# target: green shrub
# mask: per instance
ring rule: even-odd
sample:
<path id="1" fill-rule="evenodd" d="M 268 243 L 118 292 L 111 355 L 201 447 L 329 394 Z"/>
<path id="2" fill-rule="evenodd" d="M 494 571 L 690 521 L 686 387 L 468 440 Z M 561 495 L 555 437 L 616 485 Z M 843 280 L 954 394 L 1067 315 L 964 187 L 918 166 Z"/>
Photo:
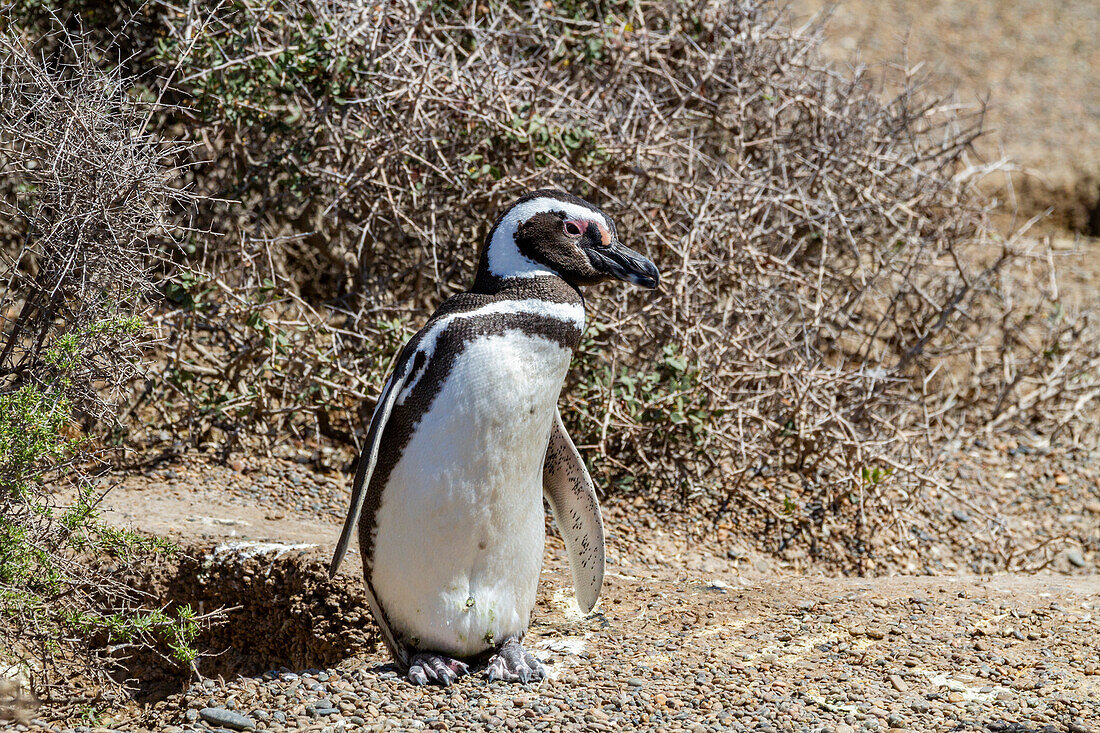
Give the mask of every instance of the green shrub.
<path id="1" fill-rule="evenodd" d="M 9 27 L 0 42 L 0 218 L 17 229 L 17 238 L 0 238 L 0 663 L 24 666 L 36 691 L 61 696 L 87 684 L 106 699 L 119 694 L 117 647 L 157 652 L 186 667 L 195 660 L 196 615 L 186 607 L 169 613 L 125 581 L 133 567 L 158 563 L 176 550 L 170 543 L 104 524 L 96 508 L 108 487 L 102 481 L 112 459 L 123 390 L 139 371 L 149 338 L 144 315 L 152 288 L 151 270 L 170 228 L 167 211 L 188 197 L 171 186 L 170 161 L 179 149 L 142 134 L 141 112 L 115 73 L 99 70 L 75 41 L 53 44 L 59 56 L 37 55 L 24 46 L 17 32 Z"/>

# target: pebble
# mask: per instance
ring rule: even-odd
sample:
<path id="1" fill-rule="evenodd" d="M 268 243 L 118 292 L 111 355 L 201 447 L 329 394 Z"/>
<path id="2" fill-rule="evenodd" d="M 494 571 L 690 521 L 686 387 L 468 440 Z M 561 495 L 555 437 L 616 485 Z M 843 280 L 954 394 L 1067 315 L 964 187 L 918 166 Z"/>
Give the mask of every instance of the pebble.
<path id="1" fill-rule="evenodd" d="M 1069 562 L 1076 567 L 1083 568 L 1088 565 L 1082 555 L 1079 551 L 1073 550 L 1068 552 L 1066 556 Z"/>
<path id="2" fill-rule="evenodd" d="M 228 710 L 224 708 L 214 707 L 207 707 L 199 711 L 199 714 L 205 722 L 215 725 L 241 731 L 255 729 L 256 723 L 250 718 L 239 713 Z"/>

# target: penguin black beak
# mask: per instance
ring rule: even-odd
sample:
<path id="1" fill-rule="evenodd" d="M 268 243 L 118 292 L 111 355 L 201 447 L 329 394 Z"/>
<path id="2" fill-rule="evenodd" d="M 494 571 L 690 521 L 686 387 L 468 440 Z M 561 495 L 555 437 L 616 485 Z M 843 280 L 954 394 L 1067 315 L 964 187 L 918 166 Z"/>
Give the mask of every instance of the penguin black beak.
<path id="1" fill-rule="evenodd" d="M 656 288 L 659 281 L 659 271 L 652 261 L 623 245 L 616 239 L 608 247 L 590 248 L 586 250 L 591 264 L 596 270 L 613 278 L 632 283 L 648 289 Z"/>

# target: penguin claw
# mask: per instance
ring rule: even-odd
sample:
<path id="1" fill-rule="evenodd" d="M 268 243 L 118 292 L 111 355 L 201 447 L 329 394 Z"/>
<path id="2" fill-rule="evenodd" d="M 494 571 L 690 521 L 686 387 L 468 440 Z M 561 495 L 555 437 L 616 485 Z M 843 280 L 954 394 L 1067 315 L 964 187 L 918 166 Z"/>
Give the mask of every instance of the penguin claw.
<path id="1" fill-rule="evenodd" d="M 470 673 L 468 665 L 461 661 L 429 653 L 420 653 L 413 656 L 410 662 L 407 676 L 410 682 L 418 686 L 424 686 L 432 682 L 437 682 L 445 687 L 449 686 L 459 677 Z"/>
<path id="2" fill-rule="evenodd" d="M 428 684 L 428 678 L 423 668 L 414 663 L 410 667 L 408 671 L 408 678 L 411 683 L 417 686 L 424 686 Z"/>
<path id="3" fill-rule="evenodd" d="M 541 681 L 547 677 L 546 667 L 532 654 L 524 649 L 517 639 L 509 639 L 502 644 L 487 666 L 488 680 L 495 681 L 519 682 L 524 684 Z"/>

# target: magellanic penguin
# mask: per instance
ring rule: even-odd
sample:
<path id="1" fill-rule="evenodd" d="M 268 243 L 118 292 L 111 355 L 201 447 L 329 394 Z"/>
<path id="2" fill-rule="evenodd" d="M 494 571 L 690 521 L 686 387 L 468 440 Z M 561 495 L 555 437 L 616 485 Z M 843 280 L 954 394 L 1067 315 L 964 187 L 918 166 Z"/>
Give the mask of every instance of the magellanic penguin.
<path id="1" fill-rule="evenodd" d="M 389 650 L 414 684 L 449 684 L 475 664 L 487 661 L 488 678 L 527 682 L 545 677 L 545 667 L 521 646 L 535 600 L 544 551 L 543 496 L 548 502 L 567 547 L 578 604 L 586 614 L 595 606 L 604 572 L 604 535 L 596 493 L 582 459 L 564 429 L 557 402 L 573 351 L 580 341 L 585 322 L 584 300 L 578 288 L 615 278 L 655 289 L 660 274 L 652 262 L 621 244 L 614 223 L 602 210 L 575 196 L 553 189 L 526 194 L 496 219 L 484 245 L 472 289 L 447 299 L 404 347 L 375 407 L 354 480 L 351 504 L 329 571 L 335 575 L 357 523 L 368 603 Z"/>

